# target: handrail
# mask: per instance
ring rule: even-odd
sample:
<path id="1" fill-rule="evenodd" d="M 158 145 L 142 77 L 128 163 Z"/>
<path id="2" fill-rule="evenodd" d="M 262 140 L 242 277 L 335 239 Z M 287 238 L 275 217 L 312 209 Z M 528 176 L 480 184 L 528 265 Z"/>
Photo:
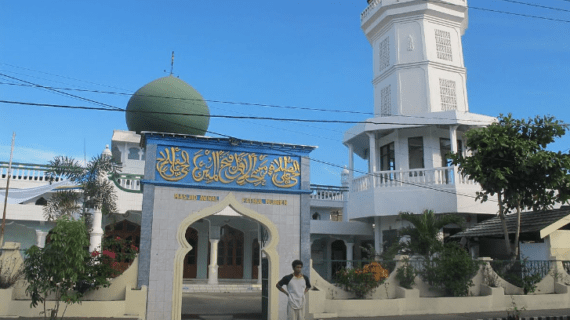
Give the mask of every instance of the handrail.
<path id="1" fill-rule="evenodd" d="M 342 201 L 346 200 L 345 193 L 348 193 L 348 188 L 344 187 L 334 186 L 321 185 L 311 184 L 310 186 L 312 191 L 311 195 L 311 199 L 322 200 L 329 200 Z"/>
<path id="2" fill-rule="evenodd" d="M 364 176 L 356 178 L 352 181 L 352 190 L 356 192 L 378 188 L 410 186 L 419 185 L 476 185 L 475 181 L 467 178 L 457 173 L 457 166 L 451 166 L 449 167 L 443 167 L 424 169 L 395 170 L 387 171 L 380 171 L 368 174 Z"/>
<path id="3" fill-rule="evenodd" d="M 114 174 L 110 174 L 109 179 L 114 182 L 115 186 L 119 189 L 126 192 L 135 193 L 142 193 L 141 185 L 140 181 L 145 176 L 136 174 L 119 173 Z"/>

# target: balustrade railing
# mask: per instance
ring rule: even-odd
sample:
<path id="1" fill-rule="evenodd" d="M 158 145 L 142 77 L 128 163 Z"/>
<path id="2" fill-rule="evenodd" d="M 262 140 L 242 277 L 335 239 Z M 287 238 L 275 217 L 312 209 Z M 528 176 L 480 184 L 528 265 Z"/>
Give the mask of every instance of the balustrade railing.
<path id="1" fill-rule="evenodd" d="M 137 192 L 135 193 L 141 192 L 141 183 L 140 181 L 143 177 L 143 175 L 125 174 L 119 173 L 109 177 L 115 184 L 118 188 L 124 191 L 131 192 Z"/>
<path id="2" fill-rule="evenodd" d="M 370 1 L 368 6 L 367 7 L 361 14 L 361 21 L 365 19 L 370 13 L 373 9 L 377 7 L 382 5 L 382 0 L 374 0 Z"/>
<path id="3" fill-rule="evenodd" d="M 352 183 L 353 191 L 363 191 L 375 188 L 394 187 L 421 185 L 452 185 L 456 184 L 469 185 L 477 184 L 473 181 L 456 172 L 454 165 L 450 167 L 443 167 L 427 169 L 419 169 L 383 171 L 373 173 L 354 179 Z"/>
<path id="4" fill-rule="evenodd" d="M 11 176 L 11 180 L 30 181 L 47 181 L 47 171 L 51 168 L 46 165 L 31 164 L 25 163 L 17 163 L 13 162 L 12 165 Z M 0 162 L 0 179 L 8 179 L 9 162 Z M 65 178 L 57 176 L 53 181 L 60 181 Z"/>
<path id="5" fill-rule="evenodd" d="M 322 200 L 330 200 L 341 201 L 345 200 L 345 195 L 348 191 L 348 188 L 344 187 L 333 186 L 319 185 L 312 184 L 310 187 L 312 192 L 311 195 L 311 199 Z"/>

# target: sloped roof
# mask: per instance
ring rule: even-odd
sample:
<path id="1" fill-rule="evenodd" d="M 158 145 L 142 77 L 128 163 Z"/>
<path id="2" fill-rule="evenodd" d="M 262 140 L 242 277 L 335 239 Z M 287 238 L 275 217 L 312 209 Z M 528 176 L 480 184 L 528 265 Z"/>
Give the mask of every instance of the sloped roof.
<path id="1" fill-rule="evenodd" d="M 525 212 L 521 213 L 521 233 L 540 232 L 540 237 L 543 238 L 552 232 L 570 223 L 570 207 L 565 206 L 559 209 L 537 212 Z M 503 236 L 502 222 L 498 216 L 477 224 L 473 227 L 467 229 L 452 236 L 452 238 L 471 237 L 492 237 Z M 506 221 L 509 232 L 514 234 L 516 223 L 516 214 L 511 214 L 506 216 Z"/>

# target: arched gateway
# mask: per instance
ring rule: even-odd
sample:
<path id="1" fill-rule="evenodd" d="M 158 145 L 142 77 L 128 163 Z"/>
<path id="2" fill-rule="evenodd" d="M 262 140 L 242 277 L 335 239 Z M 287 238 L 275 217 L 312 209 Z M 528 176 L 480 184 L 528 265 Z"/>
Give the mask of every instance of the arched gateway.
<path id="1" fill-rule="evenodd" d="M 143 181 L 143 202 L 138 285 L 148 285 L 147 319 L 181 319 L 183 276 L 207 279 L 208 284 L 214 286 L 223 278 L 255 279 L 260 258 L 254 252 L 259 249 L 268 262 L 268 271 L 264 283 L 266 307 L 264 316 L 268 319 L 284 318 L 286 313 L 286 296 L 280 296 L 274 286 L 280 277 L 291 272 L 290 262 L 296 258 L 305 261 L 307 275 L 310 256 L 310 202 L 309 161 L 307 157 L 314 147 L 211 138 L 201 136 L 143 133 L 142 145 L 146 148 L 145 177 Z M 255 230 L 248 233 L 238 230 L 243 219 L 260 230 L 258 237 Z"/>

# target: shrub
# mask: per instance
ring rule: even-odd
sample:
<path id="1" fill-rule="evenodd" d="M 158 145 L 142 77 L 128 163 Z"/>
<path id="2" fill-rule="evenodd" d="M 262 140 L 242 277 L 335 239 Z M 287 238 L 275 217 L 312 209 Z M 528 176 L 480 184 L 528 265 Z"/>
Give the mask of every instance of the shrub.
<path id="1" fill-rule="evenodd" d="M 446 295 L 457 296 L 467 296 L 469 292 L 469 288 L 474 285 L 472 279 L 480 267 L 480 262 L 472 259 L 466 251 L 456 243 L 447 243 L 439 253 L 430 261 L 426 261 L 424 268 L 420 273 L 421 278 L 435 289 L 444 291 Z"/>
<path id="2" fill-rule="evenodd" d="M 529 262 L 527 258 L 522 260 L 512 260 L 504 261 L 496 260 L 491 262 L 491 265 L 496 272 L 504 279 L 508 282 L 523 289 L 524 294 L 532 293 L 536 290 L 537 285 L 548 272 L 551 264 L 537 265 Z"/>
<path id="3" fill-rule="evenodd" d="M 17 266 L 17 258 L 5 258 L 0 255 L 0 289 L 5 289 L 10 287 L 20 278 L 23 273 L 23 269 L 21 266 Z"/>
<path id="4" fill-rule="evenodd" d="M 382 284 L 389 275 L 389 272 L 376 262 L 369 263 L 362 268 L 347 268 L 340 271 L 336 274 L 336 285 L 347 291 L 354 293 L 358 299 L 364 298 L 367 294 L 371 292 L 381 284 Z"/>
<path id="5" fill-rule="evenodd" d="M 89 242 L 88 234 L 83 220 L 73 220 L 67 217 L 62 217 L 57 220 L 56 226 L 52 229 L 51 242 L 43 248 L 33 246 L 26 251 L 26 258 L 24 262 L 24 275 L 28 285 L 26 291 L 31 297 L 31 307 L 35 307 L 40 303 L 44 303 L 44 311 L 40 313 L 53 319 L 57 318 L 61 301 L 67 304 L 79 303 L 85 292 L 110 285 L 108 279 L 113 273 L 111 268 L 103 262 L 103 256 L 96 254 L 88 254 Z M 55 308 L 46 310 L 45 301 L 50 294 L 55 294 Z M 64 309 L 62 316 L 66 313 Z"/>
<path id="6" fill-rule="evenodd" d="M 409 258 L 405 258 L 404 260 L 403 258 L 403 265 L 399 268 L 397 270 L 396 278 L 399 282 L 401 287 L 403 287 L 407 289 L 412 289 L 412 287 L 415 283 L 415 278 L 417 274 L 417 273 L 413 266 L 409 263 Z"/>

